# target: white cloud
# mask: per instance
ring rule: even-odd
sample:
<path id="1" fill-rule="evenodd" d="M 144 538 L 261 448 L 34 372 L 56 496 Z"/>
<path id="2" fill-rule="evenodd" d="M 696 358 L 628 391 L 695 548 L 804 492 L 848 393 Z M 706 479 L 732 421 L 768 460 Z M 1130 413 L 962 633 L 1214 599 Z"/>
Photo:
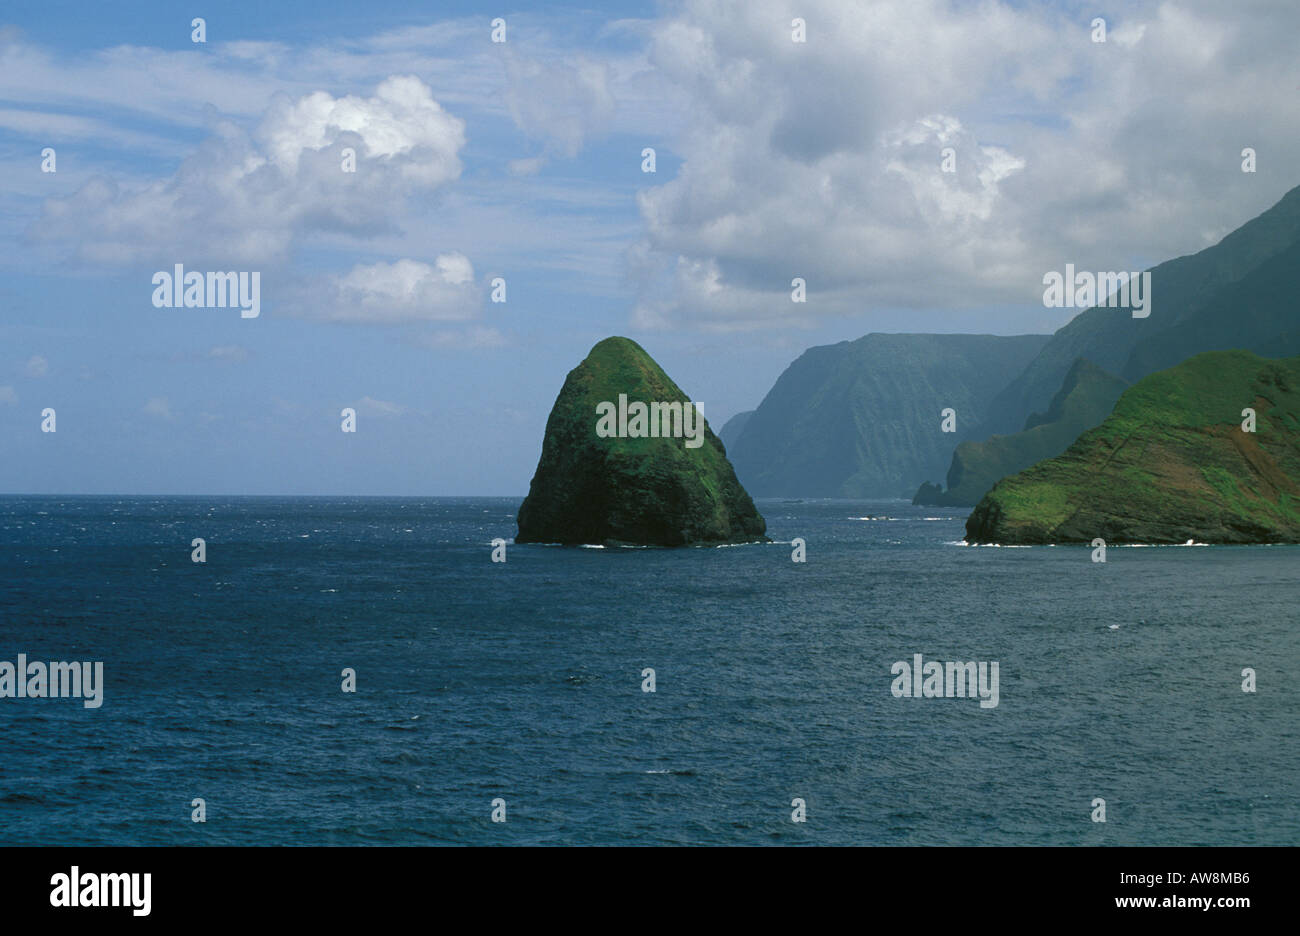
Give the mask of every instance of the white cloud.
<path id="1" fill-rule="evenodd" d="M 611 92 L 609 72 L 605 64 L 583 57 L 576 57 L 568 61 L 543 62 L 511 54 L 505 61 L 507 80 L 506 100 L 516 125 L 530 137 L 543 142 L 546 155 L 558 155 L 568 158 L 576 156 L 588 138 L 608 129 L 615 111 L 615 101 Z M 541 157 L 516 161 L 515 172 L 536 171 Z"/>
<path id="2" fill-rule="evenodd" d="M 13 405 L 17 403 L 18 399 L 16 392 L 12 386 L 0 386 L 0 404 L 9 405 Z"/>
<path id="3" fill-rule="evenodd" d="M 638 293 L 633 325 L 731 330 L 806 324 L 813 319 L 883 308 L 960 310 L 993 305 L 1033 305 L 1041 295 L 1041 274 L 1070 261 L 1091 269 L 1132 269 L 1195 250 L 1262 211 L 1299 180 L 1282 167 L 1300 164 L 1293 106 L 1300 68 L 1278 16 L 1252 18 L 1233 9 L 1195 0 L 1134 4 L 1110 24 L 1108 43 L 1091 43 L 1089 22 L 1046 4 L 889 0 L 866 4 L 806 0 L 797 12 L 807 20 L 807 43 L 792 43 L 785 0 L 757 0 L 742 4 L 686 0 L 655 26 L 648 59 L 680 92 L 688 128 L 672 144 L 684 162 L 675 176 L 638 194 L 644 234 L 626 259 Z M 1273 176 L 1241 174 L 1239 153 L 1248 144 L 1280 161 Z M 808 282 L 808 303 L 790 303 L 790 280 L 799 275 Z M 956 173 L 941 173 L 941 149 L 956 150 Z"/>
<path id="4" fill-rule="evenodd" d="M 1129 268 L 1200 249 L 1270 205 L 1294 184 L 1300 149 L 1293 118 L 1300 63 L 1292 51 L 1300 10 L 1295 4 L 1224 5 L 1216 0 L 1136 0 L 1108 17 L 1108 43 L 1091 43 L 1090 12 L 1044 0 L 872 0 L 802 0 L 796 12 L 783 0 L 680 0 L 658 20 L 613 21 L 593 29 L 588 15 L 512 18 L 509 44 L 491 44 L 482 18 L 443 20 L 369 36 L 211 43 L 199 53 L 132 46 L 67 55 L 0 34 L 0 124 L 19 135 L 94 141 L 148 158 L 61 162 L 59 177 L 40 177 L 15 157 L 0 187 L 40 199 L 93 164 L 146 173 L 172 151 L 191 153 L 172 176 L 145 182 L 100 178 L 47 205 L 28 236 L 51 252 L 109 265 L 139 260 L 270 267 L 309 247 L 334 251 L 346 271 L 362 238 L 369 257 L 420 256 L 413 243 L 453 246 L 485 263 L 582 277 L 583 289 L 626 303 L 618 259 L 628 242 L 640 240 L 627 257 L 636 290 L 634 324 L 727 330 L 804 325 L 828 316 L 897 307 L 889 326 L 962 330 L 964 310 L 1035 304 L 1043 272 L 1069 262 L 1091 269 Z M 637 226 L 628 225 L 626 187 L 603 180 L 559 180 L 539 170 L 609 132 L 628 145 L 630 166 L 644 144 L 659 147 L 659 175 L 640 177 Z M 0 228 L 33 216 L 28 205 L 6 199 Z M 461 177 L 466 131 L 467 120 L 482 160 Z M 1258 175 L 1239 173 L 1240 150 L 1249 145 L 1261 154 Z M 789 280 L 808 279 L 809 303 L 789 303 Z M 942 145 L 957 149 L 957 174 L 938 173 Z M 790 42 L 792 15 L 808 20 L 808 43 Z M 358 149 L 358 173 L 338 171 L 344 146 Z M 347 321 L 334 294 L 314 314 Z M 476 341 L 469 330 L 441 332 L 431 342 Z M 200 126 L 211 135 L 195 152 L 189 139 Z M 414 313 L 377 314 L 370 321 L 412 320 Z M 18 250 L 1 263 L 27 265 L 31 253 Z"/>
<path id="5" fill-rule="evenodd" d="M 590 15 L 573 13 L 511 18 L 510 44 L 490 44 L 483 18 L 436 19 L 372 35 L 288 37 L 283 42 L 221 41 L 213 32 L 201 53 L 136 46 L 72 52 L 42 47 L 15 36 L 0 37 L 0 102 L 35 154 L 51 129 L 77 134 L 94 148 L 60 161 L 58 176 L 34 173 L 21 145 L 0 166 L 0 236 L 10 235 L 24 248 L 0 256 L 0 268 L 67 267 L 70 260 L 114 267 L 134 261 L 157 270 L 183 259 L 190 268 L 260 268 L 280 310 L 290 272 L 277 267 L 312 251 L 329 252 L 344 273 L 364 246 L 366 257 L 429 257 L 412 244 L 454 248 L 519 272 L 530 270 L 582 278 L 587 293 L 626 299 L 619 257 L 635 229 L 634 207 L 623 190 L 571 176 L 535 173 L 605 132 L 642 134 L 651 126 L 661 135 L 680 122 L 669 84 L 650 69 L 639 43 L 650 21 L 609 23 L 592 39 Z M 474 171 L 433 187 L 417 183 L 421 172 L 389 169 L 418 158 L 418 134 L 401 118 L 402 138 L 389 147 L 384 120 L 368 120 L 359 135 L 373 134 L 377 155 L 342 180 L 338 154 L 358 112 L 393 75 L 418 75 L 444 110 L 467 124 L 476 141 Z M 333 120 L 341 135 L 331 148 L 303 151 L 291 179 L 271 153 L 317 142 Z M 418 166 L 436 175 L 446 167 L 427 159 Z M 404 99 L 400 93 L 383 106 L 397 114 Z M 88 171 L 101 174 L 78 195 L 65 197 L 86 184 Z M 106 132 L 113 127 L 148 128 L 131 134 Z M 515 125 L 507 98 L 513 96 L 520 123 Z M 40 208 L 53 192 L 63 199 Z M 210 138 L 196 145 L 195 129 Z"/>
<path id="6" fill-rule="evenodd" d="M 290 310 L 301 316 L 340 322 L 384 324 L 470 320 L 477 315 L 482 305 L 482 295 L 469 258 L 457 252 L 438 255 L 433 264 L 410 259 L 357 265 L 344 275 L 316 278 L 290 305 Z"/>
<path id="7" fill-rule="evenodd" d="M 164 138 L 146 133 L 124 130 L 101 118 L 79 116 L 32 109 L 0 108 L 0 127 L 13 134 L 39 140 L 46 144 L 57 144 L 69 141 L 80 143 L 90 142 L 96 144 L 110 143 L 156 153 L 173 154 L 178 147 Z"/>
<path id="8" fill-rule="evenodd" d="M 171 420 L 173 417 L 167 397 L 155 397 L 148 400 L 142 410 L 142 412 L 155 417 L 167 420 Z"/>
<path id="9" fill-rule="evenodd" d="M 390 227 L 410 195 L 440 189 L 460 175 L 459 152 L 465 143 L 464 122 L 445 111 L 418 78 L 397 76 L 381 82 L 373 97 L 333 97 L 321 91 L 295 99 L 277 96 L 252 134 L 225 119 L 212 126 L 212 134 L 172 177 L 128 189 L 104 177 L 92 179 L 71 196 L 47 200 L 42 217 L 28 229 L 32 240 L 57 246 L 74 246 L 79 257 L 95 263 L 166 262 L 176 257 L 259 266 L 283 261 L 296 241 L 313 232 L 330 231 L 363 238 Z M 343 172 L 344 149 L 355 150 L 356 172 Z"/>
<path id="10" fill-rule="evenodd" d="M 350 134 L 357 135 L 365 148 L 357 154 L 373 161 L 373 165 L 394 165 L 403 178 L 433 188 L 455 179 L 462 169 L 457 155 L 464 143 L 464 122 L 448 114 L 433 97 L 430 88 L 414 76 L 394 76 L 381 83 L 371 99 L 349 96 L 336 99 L 322 90 L 293 101 L 279 95 L 259 127 L 256 135 L 265 153 L 286 176 L 296 176 L 306 154 L 328 149 Z"/>
<path id="11" fill-rule="evenodd" d="M 37 378 L 46 376 L 48 372 L 48 362 L 42 355 L 33 355 L 26 363 L 24 367 L 25 372 L 28 376 Z"/>

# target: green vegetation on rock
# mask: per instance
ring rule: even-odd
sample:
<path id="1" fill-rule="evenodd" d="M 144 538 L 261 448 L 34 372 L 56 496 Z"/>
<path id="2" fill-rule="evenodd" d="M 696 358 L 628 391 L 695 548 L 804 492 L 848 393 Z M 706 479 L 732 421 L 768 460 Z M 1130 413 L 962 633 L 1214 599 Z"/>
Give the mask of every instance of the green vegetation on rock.
<path id="1" fill-rule="evenodd" d="M 621 393 L 630 401 L 691 404 L 690 399 L 637 343 L 622 337 L 610 337 L 596 344 L 582 363 L 569 373 L 548 418 L 539 463 L 527 497 L 519 509 L 517 542 L 676 546 L 765 540 L 765 522 L 734 474 L 721 443 L 704 422 L 702 446 L 689 449 L 684 438 L 599 437 L 596 431 L 598 404 L 618 402 Z"/>
<path id="2" fill-rule="evenodd" d="M 1088 398 L 1071 400 L 1071 410 L 1052 432 L 1037 432 L 1031 415 L 1019 433 L 1011 430 L 1064 379 L 1067 388 L 1080 358 L 1130 383 L 1205 351 L 1243 349 L 1271 358 L 1300 354 L 1300 329 L 1294 298 L 1300 288 L 1300 186 L 1288 193 L 1272 207 L 1200 253 L 1170 260 L 1153 268 L 1150 317 L 1134 320 L 1129 308 L 1087 308 L 1059 330 L 1018 377 L 1000 392 L 989 408 L 988 428 L 1003 434 L 982 443 L 964 442 L 954 451 L 946 492 L 932 484 L 917 492 L 915 502 L 963 506 L 973 504 L 999 479 L 1062 452 L 1078 433 L 1101 422 L 1105 400 L 1117 398 L 1119 385 L 1093 376 L 1086 384 Z"/>
<path id="3" fill-rule="evenodd" d="M 1300 543 L 1300 357 L 1272 360 L 1239 350 L 1207 352 L 1143 379 L 1123 393 L 1109 418 L 1081 436 L 1062 454 L 1000 481 L 978 504 L 967 521 L 967 541 L 1013 544 L 1089 542 L 1097 536 L 1109 543 Z M 1256 410 L 1256 432 L 1242 431 L 1243 408 Z"/>

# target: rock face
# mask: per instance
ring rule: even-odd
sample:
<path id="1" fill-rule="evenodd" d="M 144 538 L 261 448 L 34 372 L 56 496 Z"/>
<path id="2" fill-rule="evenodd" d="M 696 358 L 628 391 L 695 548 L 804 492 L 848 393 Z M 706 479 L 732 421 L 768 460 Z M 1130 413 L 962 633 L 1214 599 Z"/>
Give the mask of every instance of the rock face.
<path id="1" fill-rule="evenodd" d="M 765 541 L 765 523 L 728 462 L 723 445 L 694 410 L 688 397 L 638 344 L 620 336 L 600 341 L 581 364 L 569 373 L 548 419 L 540 460 L 527 497 L 519 509 L 516 542 L 671 546 Z M 666 408 L 654 407 L 656 437 L 650 437 L 650 419 L 636 420 L 637 404 L 678 404 L 683 418 L 679 424 Z M 603 418 L 602 433 L 624 422 L 625 436 L 597 434 L 597 425 Z M 617 414 L 622 408 L 629 416 L 621 420 Z"/>
<path id="2" fill-rule="evenodd" d="M 988 434 L 983 428 L 991 400 L 1049 340 L 1048 336 L 937 335 L 872 333 L 855 341 L 810 348 L 786 369 L 727 450 L 748 490 L 761 497 L 910 497 L 923 480 L 942 476 L 950 462 L 954 445 L 965 437 Z M 956 413 L 956 433 L 942 431 L 943 411 L 950 408 Z"/>
<path id="3" fill-rule="evenodd" d="M 936 484 L 924 484 L 912 499 L 914 504 L 950 506 L 973 506 L 1001 479 L 1061 453 L 1084 431 L 1100 424 L 1109 414 L 1127 384 L 1081 357 L 1071 369 L 1046 412 L 1031 415 L 1020 433 L 996 435 L 985 441 L 964 441 L 957 446 L 947 476 L 947 491 Z"/>
<path id="4" fill-rule="evenodd" d="M 1148 318 L 1134 319 L 1129 308 L 1096 307 L 1083 311 L 1055 333 L 1034 360 L 1000 393 L 990 406 L 987 433 L 1012 433 L 1021 428 L 1027 416 L 1052 396 L 1075 361 L 1082 357 L 1131 383 L 1206 350 L 1246 349 L 1269 358 L 1300 354 L 1300 324 L 1296 321 L 1294 296 L 1300 285 L 1300 190 L 1297 186 L 1272 207 L 1203 251 L 1164 262 L 1152 269 L 1152 302 Z"/>
<path id="5" fill-rule="evenodd" d="M 729 419 L 718 433 L 719 438 L 730 452 L 755 411 L 751 410 L 738 413 Z"/>
<path id="6" fill-rule="evenodd" d="M 1129 308 L 1093 307 L 1082 312 L 1054 334 L 1027 367 L 991 403 L 985 429 L 998 433 L 986 442 L 963 441 L 954 452 L 946 491 L 931 483 L 918 492 L 913 502 L 957 506 L 974 505 L 999 479 L 1062 452 L 1080 432 L 1099 423 L 1124 386 L 1204 351 L 1244 349 L 1273 359 L 1300 354 L 1300 326 L 1293 297 L 1300 288 L 1300 186 L 1267 211 L 1199 253 L 1170 260 L 1151 269 L 1152 304 L 1148 318 L 1134 319 Z M 1045 431 L 1030 410 L 1041 405 L 1057 385 L 1061 387 L 1050 408 L 1062 410 L 1054 425 Z M 1089 361 L 1092 370 L 1081 379 L 1075 373 L 1081 360 Z"/>
<path id="7" fill-rule="evenodd" d="M 1300 356 L 1272 361 L 1243 350 L 1202 353 L 1172 368 L 1148 376 L 1126 390 L 1104 423 L 1082 435 L 1061 455 L 999 482 L 978 504 L 967 522 L 967 541 L 1018 544 L 1089 542 L 1097 536 L 1111 543 L 1300 543 Z M 1244 408 L 1255 410 L 1256 432 L 1243 431 Z"/>

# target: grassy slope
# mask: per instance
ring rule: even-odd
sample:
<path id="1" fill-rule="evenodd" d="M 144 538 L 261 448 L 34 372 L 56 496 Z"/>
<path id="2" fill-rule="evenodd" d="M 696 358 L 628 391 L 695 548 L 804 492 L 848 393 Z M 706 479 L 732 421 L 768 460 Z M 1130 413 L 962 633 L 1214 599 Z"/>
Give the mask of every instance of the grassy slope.
<path id="1" fill-rule="evenodd" d="M 990 408 L 989 426 L 996 432 L 1007 432 L 1035 400 L 1044 398 L 1055 374 L 1063 373 L 1068 363 L 1083 357 L 1131 382 L 1207 350 L 1244 349 L 1273 358 L 1300 354 L 1300 322 L 1296 321 L 1294 295 L 1300 284 L 1300 188 L 1295 188 L 1265 212 L 1198 254 L 1174 259 L 1153 268 L 1153 307 L 1149 319 L 1134 320 L 1127 309 L 1092 308 L 1083 312 L 1062 328 L 1020 376 L 1001 392 Z M 990 439 L 983 448 L 973 441 L 957 448 L 949 472 L 947 493 L 929 488 L 926 502 L 972 505 L 1000 478 L 1040 460 L 1060 454 L 1073 439 L 1062 425 L 1050 444 L 1043 433 L 1028 439 L 1018 432 Z M 1105 413 L 1076 414 L 1079 432 L 1098 423 Z"/>
<path id="2" fill-rule="evenodd" d="M 1085 542 L 1100 536 L 1108 542 L 1300 542 L 1300 358 L 1266 360 L 1244 350 L 1202 353 L 1177 366 L 1146 377 L 1123 394 L 1109 419 L 1079 438 L 1064 453 L 998 483 L 977 506 L 966 526 L 971 541 L 1012 543 Z M 1241 432 L 1241 410 L 1250 405 L 1257 410 L 1257 433 Z"/>

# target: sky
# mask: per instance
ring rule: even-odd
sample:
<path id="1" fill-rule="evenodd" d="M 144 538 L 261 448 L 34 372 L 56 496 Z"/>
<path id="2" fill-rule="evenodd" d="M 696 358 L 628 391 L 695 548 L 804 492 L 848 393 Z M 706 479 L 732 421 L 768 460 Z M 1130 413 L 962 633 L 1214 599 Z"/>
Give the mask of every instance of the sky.
<path id="1" fill-rule="evenodd" d="M 44 2 L 0 7 L 0 493 L 523 495 L 537 463 L 547 415 L 566 375 L 598 340 L 617 333 L 639 341 L 719 428 L 734 413 L 756 407 L 784 368 L 806 348 L 882 332 L 1051 333 L 1078 310 L 1044 308 L 1042 278 L 1049 270 L 1137 270 L 1211 245 L 1300 184 L 1298 5 L 1292 2 L 947 2 L 943 0 L 691 0 L 570 6 L 516 3 L 205 3 L 179 13 L 175 3 Z M 155 272 L 257 272 L 261 314 L 245 319 L 237 308 L 155 307 Z M 343 408 L 356 410 L 356 433 L 341 432 Z M 806 281 L 807 301 L 791 302 L 792 278 Z M 45 408 L 56 410 L 56 432 L 41 432 Z M 1241 171 L 1245 147 L 1256 151 L 1256 172 Z"/>

